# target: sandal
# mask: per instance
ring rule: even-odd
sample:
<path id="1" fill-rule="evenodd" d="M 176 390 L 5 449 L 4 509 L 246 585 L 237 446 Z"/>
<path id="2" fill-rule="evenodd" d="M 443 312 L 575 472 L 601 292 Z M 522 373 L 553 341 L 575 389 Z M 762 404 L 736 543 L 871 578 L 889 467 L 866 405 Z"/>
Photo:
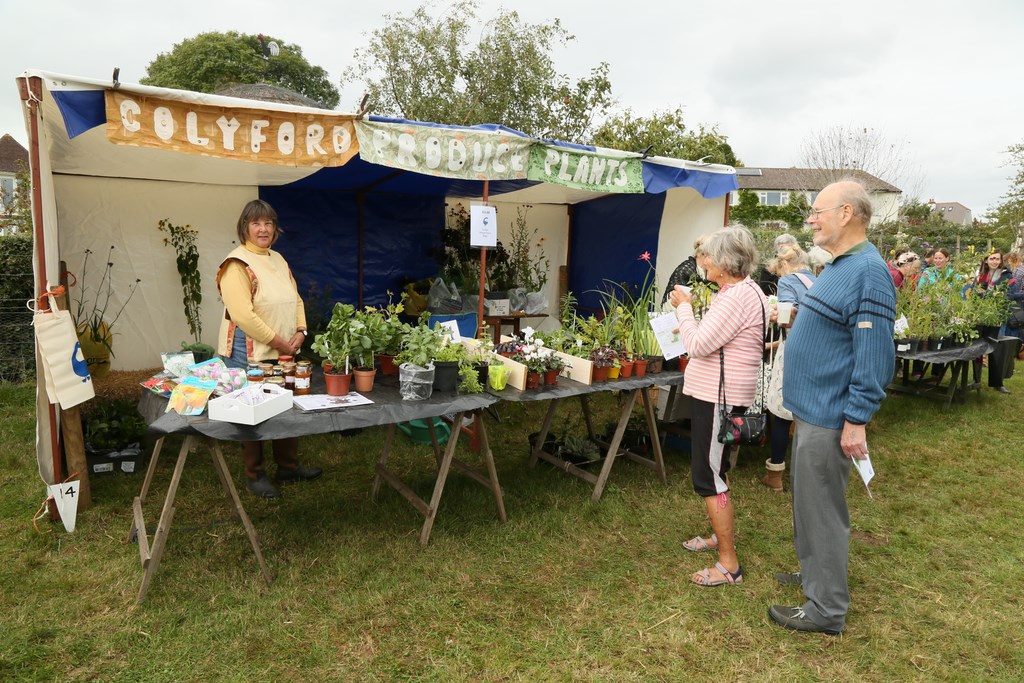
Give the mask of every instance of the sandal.
<path id="1" fill-rule="evenodd" d="M 710 569 L 706 568 L 694 574 L 690 579 L 692 583 L 704 587 L 713 587 L 728 584 L 741 584 L 743 580 L 743 570 L 741 565 L 735 572 L 730 572 L 720 563 L 716 563 L 715 568 L 722 574 L 724 578 L 720 580 L 712 580 L 710 574 Z"/>
<path id="2" fill-rule="evenodd" d="M 718 541 L 717 536 L 713 533 L 710 538 L 711 543 L 699 536 L 697 536 L 683 543 L 683 548 L 693 553 L 708 551 L 713 551 L 718 549 Z M 710 544 L 714 542 L 714 546 Z"/>

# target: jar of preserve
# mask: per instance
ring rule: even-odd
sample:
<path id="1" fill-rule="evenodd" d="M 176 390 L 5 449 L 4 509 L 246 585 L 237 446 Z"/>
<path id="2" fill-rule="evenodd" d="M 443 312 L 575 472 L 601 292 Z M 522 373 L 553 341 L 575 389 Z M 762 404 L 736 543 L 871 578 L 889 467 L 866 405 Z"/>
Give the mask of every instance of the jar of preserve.
<path id="1" fill-rule="evenodd" d="M 285 380 L 285 387 L 290 390 L 294 391 L 295 385 L 296 363 L 292 362 L 281 362 L 282 374 Z"/>
<path id="2" fill-rule="evenodd" d="M 272 369 L 271 376 L 279 377 L 283 377 L 283 367 L 279 364 L 273 364 Z"/>
<path id="3" fill-rule="evenodd" d="M 269 363 L 259 363 L 257 368 L 263 371 L 265 377 L 269 377 L 272 376 L 273 364 Z"/>
<path id="4" fill-rule="evenodd" d="M 283 364 L 287 362 L 294 362 L 294 357 L 290 355 L 280 355 L 277 360 L 279 364 Z"/>
<path id="5" fill-rule="evenodd" d="M 271 376 L 265 378 L 264 384 L 268 385 L 272 385 L 277 387 L 283 389 L 285 388 L 284 383 L 284 378 L 280 376 Z"/>
<path id="6" fill-rule="evenodd" d="M 246 374 L 248 382 L 253 383 L 262 383 L 264 380 L 264 375 L 263 371 L 258 368 L 253 369 L 249 369 Z"/>
<path id="7" fill-rule="evenodd" d="M 295 395 L 306 395 L 310 394 L 311 375 L 311 361 L 299 361 L 296 366 L 294 377 L 294 391 Z"/>

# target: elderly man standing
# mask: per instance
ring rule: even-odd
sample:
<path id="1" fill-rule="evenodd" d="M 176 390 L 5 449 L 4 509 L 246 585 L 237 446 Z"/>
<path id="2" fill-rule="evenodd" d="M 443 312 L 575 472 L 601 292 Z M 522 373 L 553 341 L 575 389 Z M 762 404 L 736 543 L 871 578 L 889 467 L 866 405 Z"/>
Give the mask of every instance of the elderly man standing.
<path id="1" fill-rule="evenodd" d="M 813 231 L 813 243 L 834 255 L 804 299 L 787 341 L 783 391 L 785 405 L 795 416 L 792 476 L 795 545 L 800 567 L 800 574 L 776 574 L 780 583 L 801 585 L 807 601 L 800 607 L 771 606 L 769 617 L 782 627 L 793 630 L 838 634 L 844 628 L 849 599 L 847 575 L 850 529 L 846 492 L 852 459 L 864 459 L 868 453 L 866 426 L 878 409 L 894 370 L 893 330 L 895 309 L 895 288 L 885 261 L 865 236 L 873 209 L 864 187 L 855 181 L 841 181 L 825 187 L 817 197 L 806 221 Z"/>

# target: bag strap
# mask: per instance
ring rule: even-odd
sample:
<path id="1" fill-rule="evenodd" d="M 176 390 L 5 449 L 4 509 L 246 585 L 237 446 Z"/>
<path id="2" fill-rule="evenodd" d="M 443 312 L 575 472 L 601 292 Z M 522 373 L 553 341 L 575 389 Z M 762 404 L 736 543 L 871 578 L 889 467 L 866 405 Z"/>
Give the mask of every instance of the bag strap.
<path id="1" fill-rule="evenodd" d="M 761 356 L 761 363 L 764 363 L 763 357 L 764 353 L 764 341 L 767 334 L 767 314 L 761 292 L 753 283 L 748 283 L 753 287 L 758 296 L 758 301 L 762 309 L 762 315 L 761 319 L 762 325 L 762 334 L 760 338 Z M 724 345 L 720 349 L 720 384 L 719 391 L 720 405 L 724 406 L 726 397 L 724 385 L 725 381 L 724 352 Z M 764 405 L 765 393 L 764 383 L 762 381 L 761 394 L 761 405 Z"/>
<path id="2" fill-rule="evenodd" d="M 809 289 L 812 287 L 813 283 L 807 276 L 801 273 L 797 272 L 798 273 L 794 273 L 801 282 L 805 287 L 805 289 Z"/>

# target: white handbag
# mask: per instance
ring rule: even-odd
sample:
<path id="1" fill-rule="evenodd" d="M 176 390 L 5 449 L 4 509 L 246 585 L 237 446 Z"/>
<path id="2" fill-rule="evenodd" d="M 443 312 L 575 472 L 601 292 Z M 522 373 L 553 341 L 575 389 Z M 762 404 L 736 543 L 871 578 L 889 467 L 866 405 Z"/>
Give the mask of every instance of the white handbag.
<path id="1" fill-rule="evenodd" d="M 34 310 L 33 324 L 37 349 L 45 380 L 46 390 L 50 403 L 59 403 L 64 410 L 80 404 L 96 396 L 93 385 L 75 330 L 70 311 L 58 310 L 55 299 L 48 291 L 50 310 L 39 310 L 38 305 Z"/>
<path id="2" fill-rule="evenodd" d="M 780 418 L 787 420 L 793 420 L 793 414 L 783 406 L 783 390 L 784 356 L 785 340 L 782 340 L 776 350 L 766 397 L 766 406 L 768 411 Z"/>

